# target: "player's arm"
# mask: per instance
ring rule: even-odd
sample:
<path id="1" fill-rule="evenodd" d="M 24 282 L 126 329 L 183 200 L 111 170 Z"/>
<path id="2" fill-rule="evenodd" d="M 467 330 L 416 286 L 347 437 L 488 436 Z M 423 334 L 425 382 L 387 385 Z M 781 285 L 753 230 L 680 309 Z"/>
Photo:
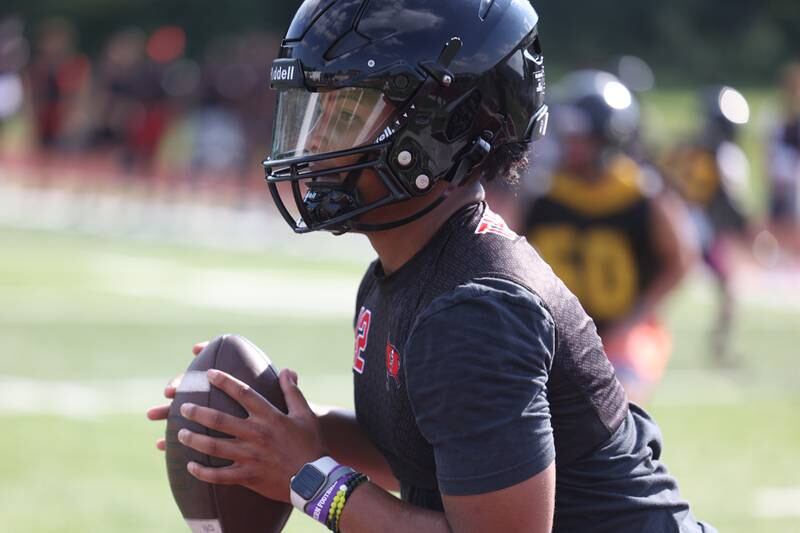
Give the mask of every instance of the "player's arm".
<path id="1" fill-rule="evenodd" d="M 354 412 L 350 410 L 316 406 L 312 406 L 313 410 L 317 414 L 326 444 L 331 455 L 335 459 L 341 464 L 347 465 L 366 474 L 381 487 L 390 491 L 399 491 L 400 487 L 397 479 L 393 474 L 385 458 L 369 439 L 364 431 L 358 423 Z"/>
<path id="2" fill-rule="evenodd" d="M 341 530 L 345 533 L 363 533 L 379 531 L 386 533 L 422 532 L 439 533 L 483 533 L 489 531 L 501 531 L 505 533 L 544 533 L 552 531 L 554 502 L 555 468 L 553 464 L 543 472 L 515 486 L 490 493 L 459 497 L 447 496 L 443 498 L 445 512 L 428 511 L 401 501 L 370 483 L 359 488 L 347 502 L 341 518 Z"/>
<path id="3" fill-rule="evenodd" d="M 651 316 L 665 299 L 679 284 L 690 270 L 697 258 L 699 245 L 686 208 L 681 200 L 674 193 L 666 192 L 653 200 L 651 214 L 651 233 L 650 237 L 659 266 L 659 273 L 642 295 L 634 315 L 624 322 L 628 324 L 634 324 L 644 318 Z"/>
<path id="4" fill-rule="evenodd" d="M 685 205 L 674 193 L 665 193 L 658 197 L 654 202 L 652 214 L 652 237 L 656 252 L 663 267 L 661 273 L 651 289 L 645 295 L 650 304 L 653 308 L 661 303 L 664 299 L 686 276 L 695 262 L 699 253 L 699 245 Z"/>
<path id="5" fill-rule="evenodd" d="M 554 324 L 532 295 L 507 282 L 490 280 L 464 287 L 434 302 L 420 318 L 406 346 L 407 353 L 405 370 L 408 393 L 421 433 L 433 446 L 444 513 L 424 511 L 393 498 L 370 485 L 356 491 L 342 514 L 342 530 L 346 533 L 425 531 L 467 533 L 492 531 L 515 532 L 550 532 L 553 524 L 555 484 L 554 452 L 546 391 L 546 383 L 555 342 Z"/>
<path id="6" fill-rule="evenodd" d="M 408 343 L 405 369 L 407 390 L 421 434 L 433 445 L 444 513 L 419 510 L 368 487 L 355 492 L 341 519 L 345 533 L 422 531 L 467 533 L 491 531 L 518 532 L 544 532 L 552 530 L 555 486 L 554 451 L 545 389 L 555 341 L 554 324 L 535 297 L 513 284 L 495 279 L 462 287 L 432 303 L 420 317 Z"/>

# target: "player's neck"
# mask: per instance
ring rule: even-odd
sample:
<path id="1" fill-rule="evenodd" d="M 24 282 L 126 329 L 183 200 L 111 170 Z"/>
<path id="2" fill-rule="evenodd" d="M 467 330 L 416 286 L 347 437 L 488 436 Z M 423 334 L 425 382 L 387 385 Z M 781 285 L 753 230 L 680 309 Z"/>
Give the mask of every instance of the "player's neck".
<path id="1" fill-rule="evenodd" d="M 464 206 L 483 200 L 485 195 L 482 186 L 477 182 L 472 185 L 454 190 L 441 205 L 420 219 L 395 229 L 366 234 L 378 256 L 384 273 L 388 275 L 396 271 L 417 254 L 449 219 Z M 431 197 L 436 196 L 432 191 Z"/>

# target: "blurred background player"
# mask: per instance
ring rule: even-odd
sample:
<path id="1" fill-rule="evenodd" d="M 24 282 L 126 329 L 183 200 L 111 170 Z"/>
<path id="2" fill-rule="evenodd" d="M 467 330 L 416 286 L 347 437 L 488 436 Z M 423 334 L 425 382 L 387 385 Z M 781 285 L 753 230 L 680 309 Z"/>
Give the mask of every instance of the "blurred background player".
<path id="1" fill-rule="evenodd" d="M 731 244 L 746 235 L 750 224 L 743 204 L 749 185 L 749 162 L 743 150 L 736 144 L 739 128 L 750 121 L 750 109 L 747 101 L 741 93 L 731 87 L 716 86 L 704 89 L 699 95 L 701 127 L 693 139 L 671 150 L 665 159 L 664 172 L 670 184 L 687 202 L 702 248 L 702 257 L 713 276 L 718 290 L 719 309 L 712 335 L 712 352 L 718 364 L 731 364 L 730 341 L 734 311 L 734 299 L 731 282 L 732 268 Z"/>
<path id="2" fill-rule="evenodd" d="M 587 70 L 571 73 L 556 87 L 552 118 L 554 142 L 544 148 L 557 151 L 550 154 L 539 153 L 539 159 L 549 160 L 551 169 L 546 175 L 532 176 L 539 194 L 524 208 L 524 230 L 530 241 L 575 294 L 594 321 L 619 378 L 631 399 L 636 402 L 646 402 L 664 372 L 671 350 L 671 337 L 656 316 L 658 306 L 680 281 L 691 265 L 693 254 L 692 239 L 687 237 L 688 217 L 680 202 L 665 189 L 657 172 L 643 161 L 639 142 L 640 114 L 638 103 L 627 87 L 611 73 Z"/>
<path id="3" fill-rule="evenodd" d="M 147 36 L 142 30 L 132 27 L 113 33 L 99 60 L 93 95 L 93 129 L 92 138 L 94 147 L 99 155 L 109 155 L 114 163 L 127 170 L 133 165 L 132 133 L 137 114 L 141 113 L 142 105 L 139 95 L 141 84 L 150 78 L 142 75 L 146 64 L 145 48 Z"/>
<path id="4" fill-rule="evenodd" d="M 36 135 L 41 152 L 72 147 L 80 144 L 80 135 L 82 118 L 80 113 L 81 99 L 87 96 L 91 81 L 91 64 L 88 58 L 76 50 L 75 28 L 67 21 L 62 19 L 53 19 L 43 23 L 39 29 L 35 54 L 29 72 L 30 88 Z"/>
<path id="5" fill-rule="evenodd" d="M 23 33 L 24 25 L 21 19 L 14 17 L 0 19 L 0 139 L 2 136 L 4 123 L 19 113 L 23 106 L 24 100 L 24 92 L 21 72 L 27 62 L 29 54 L 28 44 Z"/>
<path id="6" fill-rule="evenodd" d="M 788 247 L 795 253 L 800 253 L 800 63 L 793 63 L 786 68 L 783 81 L 785 116 L 770 140 L 768 152 L 768 167 L 770 183 L 770 194 L 769 211 L 771 228 L 783 245 Z"/>

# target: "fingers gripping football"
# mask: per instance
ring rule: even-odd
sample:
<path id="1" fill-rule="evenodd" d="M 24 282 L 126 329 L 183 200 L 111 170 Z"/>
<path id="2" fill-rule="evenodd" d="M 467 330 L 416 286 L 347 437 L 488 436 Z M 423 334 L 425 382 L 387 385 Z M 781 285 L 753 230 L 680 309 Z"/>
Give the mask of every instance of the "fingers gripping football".
<path id="1" fill-rule="evenodd" d="M 302 465 L 326 454 L 319 423 L 297 385 L 297 375 L 290 371 L 283 371 L 279 379 L 288 409 L 287 415 L 282 413 L 263 397 L 246 384 L 223 372 L 210 370 L 208 374 L 210 383 L 224 392 L 242 406 L 247 412 L 247 418 L 239 418 L 212 409 L 185 403 L 180 412 L 186 418 L 204 426 L 228 435 L 233 438 L 216 438 L 181 430 L 178 436 L 181 443 L 202 453 L 234 461 L 231 466 L 216 468 L 207 467 L 193 462 L 188 465 L 189 472 L 202 481 L 217 484 L 237 484 L 245 486 L 270 499 L 285 501 L 289 499 L 288 487 L 289 479 Z"/>
<path id="2" fill-rule="evenodd" d="M 171 402 L 150 408 L 145 412 L 148 419 L 154 421 L 166 420 L 168 417 Z M 170 400 L 174 399 L 179 385 L 185 374 L 181 373 L 169 381 L 163 392 L 164 397 Z M 209 344 L 208 340 L 194 345 L 192 349 L 193 356 L 197 356 Z M 157 450 L 165 451 L 166 447 L 166 443 L 164 438 L 159 438 L 156 443 Z"/>
<path id="3" fill-rule="evenodd" d="M 207 371 L 209 382 L 214 386 L 220 389 L 242 406 L 247 411 L 250 416 L 276 416 L 282 414 L 262 396 L 252 389 L 249 385 L 226 373 L 214 369 Z"/>
<path id="4" fill-rule="evenodd" d="M 181 443 L 203 453 L 217 457 L 227 459 L 239 463 L 243 463 L 250 459 L 244 446 L 237 446 L 232 439 L 226 439 L 214 438 L 203 435 L 190 432 L 189 430 L 183 429 L 178 433 L 178 438 Z"/>
<path id="5" fill-rule="evenodd" d="M 251 437 L 256 436 L 254 431 L 251 425 L 247 424 L 246 420 L 209 408 L 187 403 L 181 406 L 181 414 L 186 418 L 196 422 L 206 427 L 234 437 Z"/>

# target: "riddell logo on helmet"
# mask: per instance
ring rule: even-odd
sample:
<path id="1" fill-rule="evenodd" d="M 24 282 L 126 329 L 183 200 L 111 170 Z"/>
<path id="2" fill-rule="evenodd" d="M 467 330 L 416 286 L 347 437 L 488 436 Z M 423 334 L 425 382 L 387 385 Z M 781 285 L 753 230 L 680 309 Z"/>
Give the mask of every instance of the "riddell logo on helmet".
<path id="1" fill-rule="evenodd" d="M 397 131 L 390 126 L 388 126 L 376 140 L 375 143 L 380 143 L 385 141 L 395 134 L 396 132 Z"/>
<path id="2" fill-rule="evenodd" d="M 293 80 L 295 75 L 295 66 L 289 66 L 285 67 L 277 66 L 273 66 L 271 73 L 271 77 L 272 81 L 282 81 Z"/>
<path id="3" fill-rule="evenodd" d="M 403 113 L 398 118 L 392 125 L 386 127 L 378 138 L 376 139 L 374 144 L 379 144 L 389 139 L 408 121 L 410 114 L 416 111 L 416 106 L 412 104 L 409 108 L 409 110 Z"/>

